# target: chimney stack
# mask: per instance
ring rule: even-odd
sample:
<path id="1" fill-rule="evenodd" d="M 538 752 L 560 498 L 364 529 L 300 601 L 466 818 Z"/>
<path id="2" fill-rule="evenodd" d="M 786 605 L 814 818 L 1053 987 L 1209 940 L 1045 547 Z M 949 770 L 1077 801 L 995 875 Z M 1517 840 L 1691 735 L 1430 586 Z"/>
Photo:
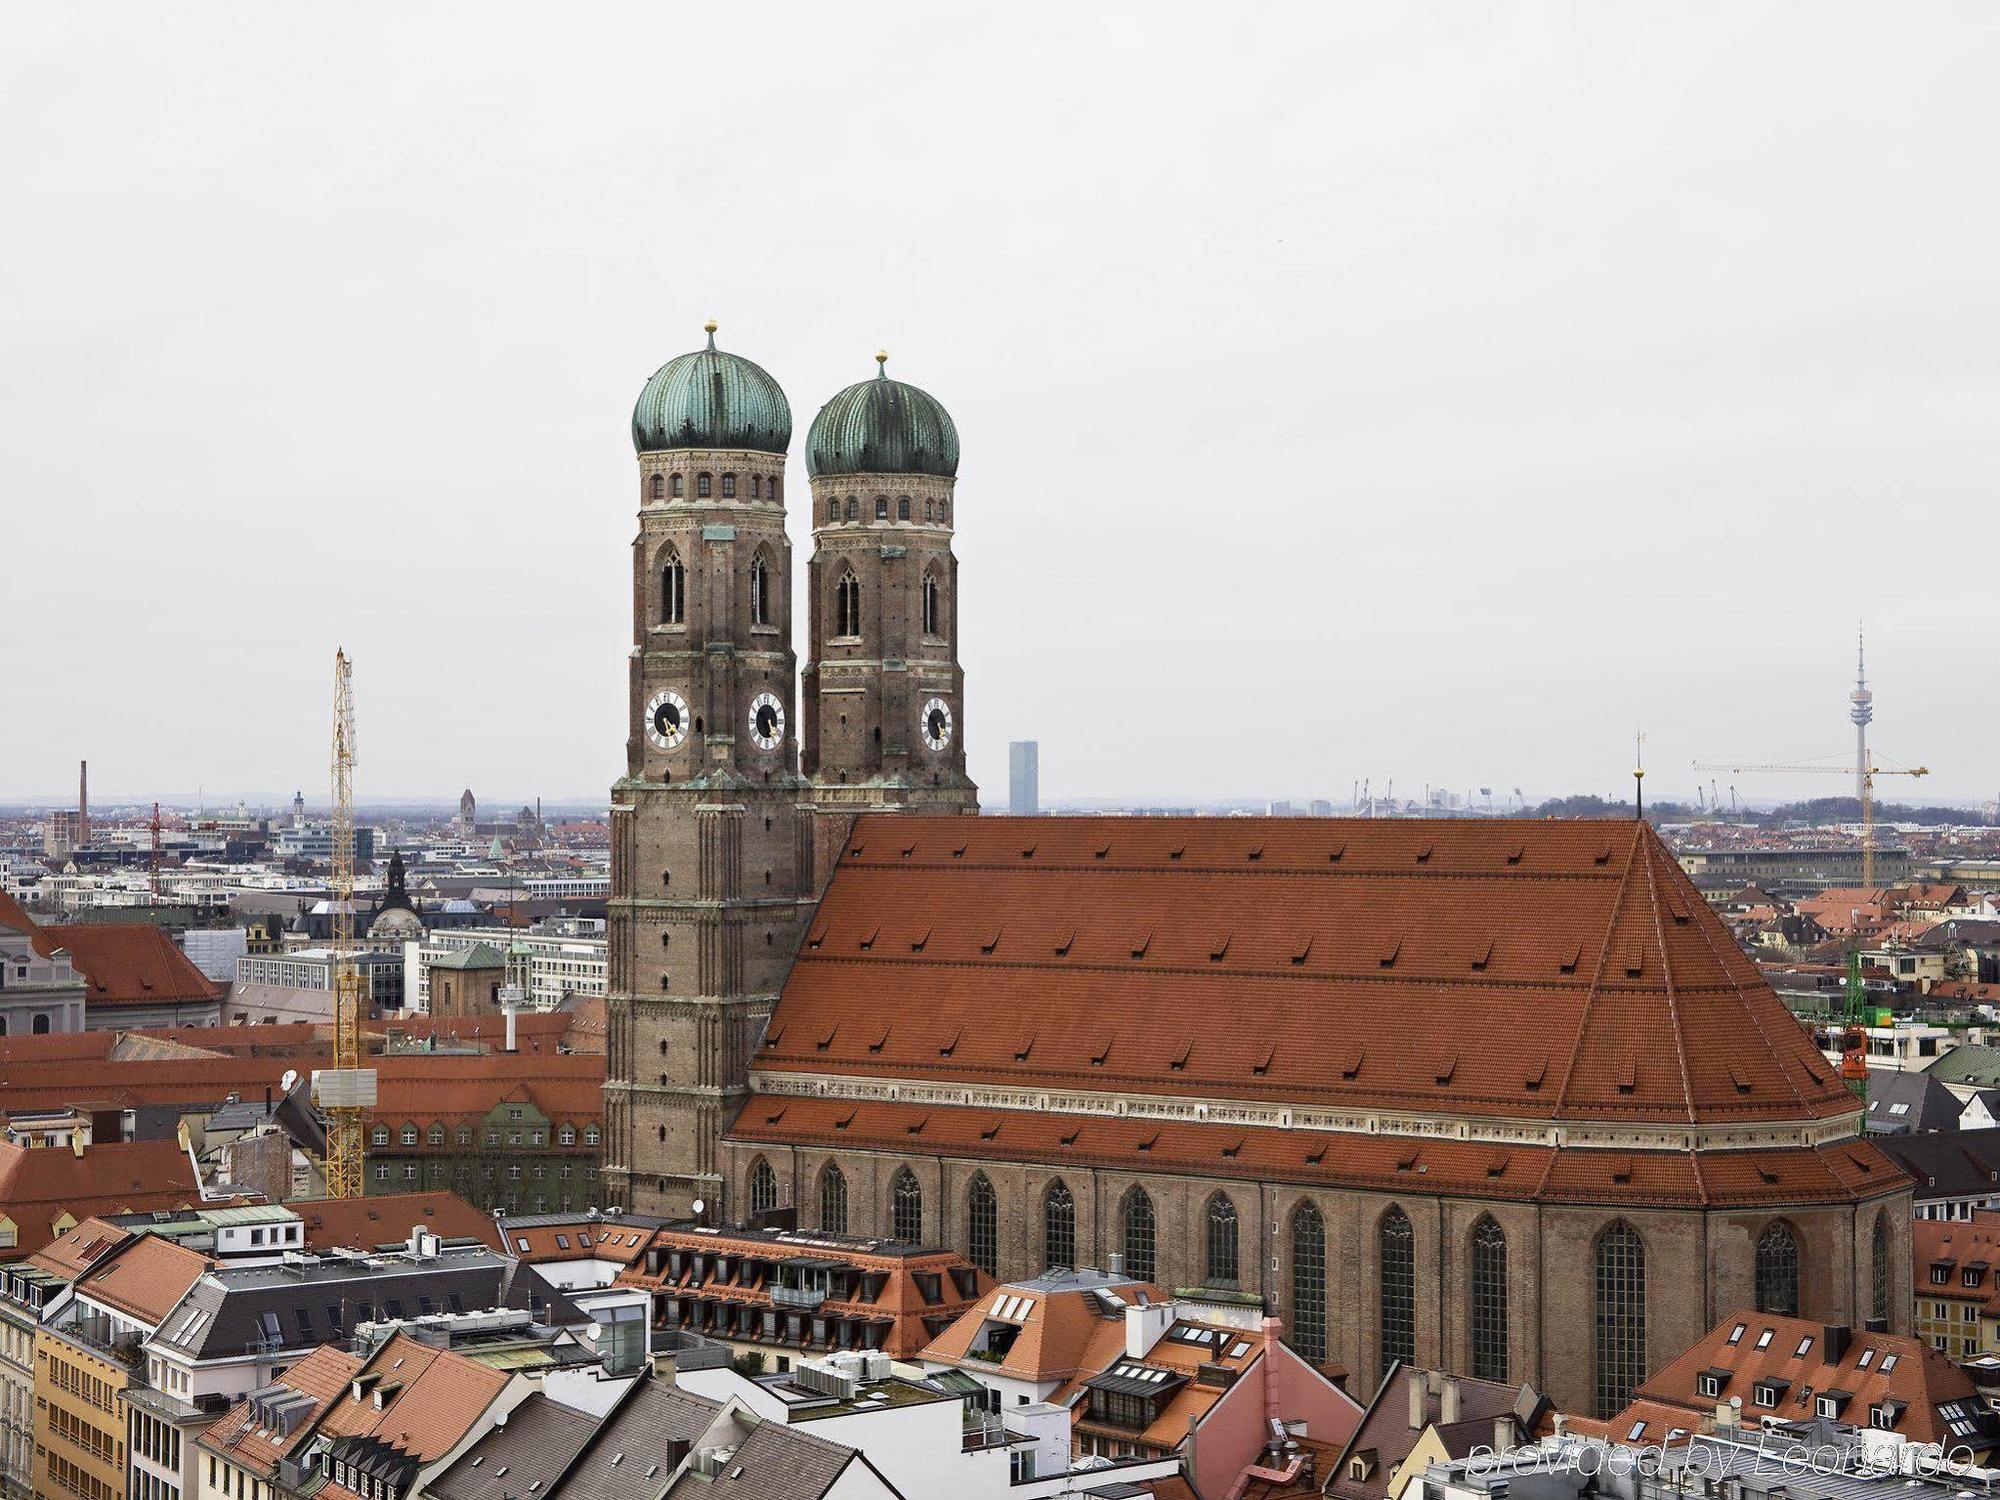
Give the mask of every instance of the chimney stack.
<path id="1" fill-rule="evenodd" d="M 90 836 L 89 831 L 89 811 L 87 781 L 87 760 L 80 760 L 78 813 L 76 837 L 76 844 L 80 847 L 88 844 Z"/>
<path id="2" fill-rule="evenodd" d="M 1440 1424 L 1444 1426 L 1456 1425 L 1461 1419 L 1460 1389 L 1456 1379 L 1446 1372 L 1438 1372 L 1437 1379 L 1441 1382 L 1440 1401 Z"/>
<path id="3" fill-rule="evenodd" d="M 1408 1397 L 1408 1414 L 1410 1431 L 1421 1432 L 1427 1425 L 1426 1402 L 1429 1382 L 1424 1371 L 1409 1367 L 1406 1372 L 1406 1389 Z"/>

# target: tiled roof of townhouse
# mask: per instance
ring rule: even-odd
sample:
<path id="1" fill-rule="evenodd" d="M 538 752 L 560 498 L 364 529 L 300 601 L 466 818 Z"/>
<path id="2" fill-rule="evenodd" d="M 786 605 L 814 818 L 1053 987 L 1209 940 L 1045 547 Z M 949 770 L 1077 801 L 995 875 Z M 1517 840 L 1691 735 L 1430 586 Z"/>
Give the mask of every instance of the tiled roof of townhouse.
<path id="1" fill-rule="evenodd" d="M 366 1250 L 406 1241 L 412 1228 L 420 1226 L 443 1239 L 473 1238 L 496 1250 L 504 1249 L 493 1216 L 448 1190 L 375 1195 L 349 1199 L 318 1198 L 294 1201 L 288 1204 L 303 1220 L 305 1248 L 311 1252 L 339 1248 Z"/>
<path id="2" fill-rule="evenodd" d="M 1632 1442 L 1662 1444 L 1670 1431 L 1699 1432 L 1721 1404 L 1740 1401 L 1741 1420 L 1750 1424 L 1767 1415 L 1786 1421 L 1807 1421 L 1819 1417 L 1892 1431 L 1916 1442 L 1991 1448 L 2000 1434 L 2000 1417 L 1987 1411 L 1970 1377 L 1939 1352 L 1915 1337 L 1864 1332 L 1744 1309 L 1725 1318 L 1702 1339 L 1639 1385 L 1634 1398 L 1641 1408 L 1594 1424 L 1578 1419 L 1567 1424 L 1575 1430 Z"/>
<path id="3" fill-rule="evenodd" d="M 0 1141 L 0 1219 L 13 1221 L 15 1240 L 7 1255 L 16 1258 L 38 1251 L 71 1225 L 92 1215 L 180 1207 L 201 1200 L 191 1163 L 173 1140 L 137 1142 L 100 1142 L 84 1147 L 81 1154 L 62 1148 L 27 1148 Z"/>

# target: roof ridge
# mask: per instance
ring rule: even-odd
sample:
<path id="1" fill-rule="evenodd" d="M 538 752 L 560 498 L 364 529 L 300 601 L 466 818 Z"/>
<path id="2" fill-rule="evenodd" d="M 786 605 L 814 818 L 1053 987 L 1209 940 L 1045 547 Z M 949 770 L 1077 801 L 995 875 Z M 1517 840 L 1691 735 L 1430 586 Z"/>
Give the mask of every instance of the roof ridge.
<path id="1" fill-rule="evenodd" d="M 1658 841 L 1656 834 L 1649 842 L 1650 826 L 1641 820 L 1636 838 L 1645 848 L 1645 868 L 1650 909 L 1656 942 L 1659 950 L 1669 1015 L 1689 1123 L 1697 1125 L 1698 1119 L 1687 1053 L 1686 1038 L 1682 1028 L 1671 960 L 1660 913 L 1660 893 L 1656 876 L 1653 843 Z"/>
<path id="2" fill-rule="evenodd" d="M 1559 1114 L 1567 1102 L 1569 1090 L 1589 1031 L 1590 1017 L 1601 987 L 1620 913 L 1631 881 L 1632 865 L 1638 854 L 1640 843 L 1636 835 L 1631 844 L 1615 897 L 1608 914 L 1599 955 L 1593 970 L 1591 982 L 1579 1009 L 1576 1034 L 1570 1057 L 1554 1101 L 1553 1111 Z"/>

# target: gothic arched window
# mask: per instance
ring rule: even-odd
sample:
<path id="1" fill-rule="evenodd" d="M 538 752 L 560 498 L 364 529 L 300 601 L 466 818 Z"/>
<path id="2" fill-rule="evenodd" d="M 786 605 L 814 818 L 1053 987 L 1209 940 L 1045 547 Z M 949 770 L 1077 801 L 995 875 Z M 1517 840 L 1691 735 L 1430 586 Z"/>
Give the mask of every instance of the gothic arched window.
<path id="1" fill-rule="evenodd" d="M 676 498 L 685 498 L 685 485 L 684 476 L 677 473 L 671 477 L 671 497 Z"/>
<path id="2" fill-rule="evenodd" d="M 762 1214 L 777 1208 L 779 1199 L 779 1185 L 774 1171 L 767 1160 L 760 1156 L 754 1163 L 749 1177 L 748 1192 L 750 1210 L 754 1214 Z"/>
<path id="3" fill-rule="evenodd" d="M 1873 1229 L 1871 1254 L 1872 1288 L 1872 1317 L 1886 1325 L 1889 1315 L 1889 1264 L 1890 1252 L 1888 1219 L 1887 1210 L 1877 1213 Z"/>
<path id="4" fill-rule="evenodd" d="M 977 1172 L 972 1180 L 968 1194 L 968 1258 L 988 1275 L 997 1277 L 997 1232 L 998 1212 L 997 1195 L 991 1182 L 983 1172 Z"/>
<path id="5" fill-rule="evenodd" d="M 685 619 L 685 567 L 676 549 L 669 547 L 664 558 L 661 571 L 661 622 L 667 624 L 683 624 Z"/>
<path id="6" fill-rule="evenodd" d="M 828 501 L 828 521 L 836 521 L 840 520 L 840 501 L 836 498 Z"/>
<path id="7" fill-rule="evenodd" d="M 1799 1247 L 1795 1236 L 1789 1225 L 1780 1220 L 1771 1222 L 1757 1243 L 1755 1264 L 1755 1303 L 1758 1311 L 1794 1318 L 1799 1312 Z"/>
<path id="8" fill-rule="evenodd" d="M 818 1189 L 819 1228 L 828 1233 L 845 1234 L 848 1227 L 848 1192 L 845 1176 L 837 1164 L 828 1163 L 821 1173 Z"/>
<path id="9" fill-rule="evenodd" d="M 927 571 L 922 580 L 922 629 L 927 636 L 940 634 L 939 619 L 939 588 L 935 574 Z"/>
<path id="10" fill-rule="evenodd" d="M 664 498 L 665 490 L 665 477 L 657 473 L 650 478 L 650 497 L 656 500 Z"/>
<path id="11" fill-rule="evenodd" d="M 892 1236 L 896 1239 L 915 1243 L 922 1241 L 922 1189 L 917 1179 L 907 1166 L 897 1172 L 892 1185 Z"/>
<path id="12" fill-rule="evenodd" d="M 938 518 L 940 522 L 948 522 L 949 518 L 949 503 L 941 499 L 938 503 Z"/>
<path id="13" fill-rule="evenodd" d="M 1643 1240 L 1631 1226 L 1619 1220 L 1599 1234 L 1594 1250 L 1594 1304 L 1595 1416 L 1607 1419 L 1623 1409 L 1646 1374 L 1646 1261 Z"/>
<path id="14" fill-rule="evenodd" d="M 752 560 L 750 572 L 750 601 L 751 621 L 753 625 L 763 626 L 773 624 L 770 597 L 770 581 L 771 571 L 761 550 Z"/>
<path id="15" fill-rule="evenodd" d="M 1382 1373 L 1395 1361 L 1412 1362 L 1415 1353 L 1414 1238 L 1412 1223 L 1400 1207 L 1391 1207 L 1383 1216 L 1378 1227 L 1378 1353 Z"/>
<path id="16" fill-rule="evenodd" d="M 781 498 L 781 479 L 775 476 L 768 481 L 767 495 L 771 501 L 776 502 Z"/>
<path id="17" fill-rule="evenodd" d="M 933 501 L 927 498 L 924 503 L 924 513 L 926 521 L 933 520 Z"/>
<path id="18" fill-rule="evenodd" d="M 1225 1194 L 1218 1192 L 1208 1199 L 1206 1214 L 1205 1281 L 1212 1284 L 1235 1285 L 1239 1274 L 1238 1213 L 1233 1203 Z"/>
<path id="19" fill-rule="evenodd" d="M 898 519 L 908 521 L 911 517 L 911 504 L 909 498 L 905 496 L 898 499 Z"/>
<path id="20" fill-rule="evenodd" d="M 751 498 L 757 499 L 762 497 L 762 476 L 754 473 L 751 477 Z"/>
<path id="21" fill-rule="evenodd" d="M 1143 1188 L 1135 1186 L 1125 1197 L 1122 1212 L 1122 1238 L 1125 1274 L 1139 1281 L 1152 1281 L 1157 1273 L 1156 1214 L 1150 1198 Z"/>
<path id="22" fill-rule="evenodd" d="M 875 514 L 877 519 L 887 519 L 889 513 L 887 496 L 878 496 L 875 500 Z"/>
<path id="23" fill-rule="evenodd" d="M 721 476 L 721 494 L 723 498 L 734 498 L 736 494 L 736 476 L 732 473 L 726 473 Z"/>
<path id="24" fill-rule="evenodd" d="M 1507 1244 L 1503 1229 L 1488 1215 L 1475 1224 L 1471 1237 L 1470 1333 L 1472 1373 L 1475 1377 L 1505 1383 L 1509 1367 L 1508 1328 Z"/>
<path id="25" fill-rule="evenodd" d="M 1323 1362 L 1327 1356 L 1327 1265 L 1325 1224 L 1322 1214 L 1311 1201 L 1302 1201 L 1293 1212 L 1291 1226 L 1291 1342 L 1308 1361 Z"/>
<path id="26" fill-rule="evenodd" d="M 1076 1266 L 1076 1210 L 1073 1194 L 1063 1181 L 1058 1180 L 1048 1185 L 1044 1200 L 1044 1268 Z"/>
<path id="27" fill-rule="evenodd" d="M 859 512 L 857 499 L 849 496 L 846 501 L 845 518 L 850 521 L 858 519 Z"/>
<path id="28" fill-rule="evenodd" d="M 697 475 L 697 498 L 708 498 L 711 494 L 711 476 L 705 472 Z"/>
<path id="29" fill-rule="evenodd" d="M 861 594 L 858 580 L 851 571 L 843 574 L 836 587 L 836 636 L 853 637 L 861 635 Z"/>

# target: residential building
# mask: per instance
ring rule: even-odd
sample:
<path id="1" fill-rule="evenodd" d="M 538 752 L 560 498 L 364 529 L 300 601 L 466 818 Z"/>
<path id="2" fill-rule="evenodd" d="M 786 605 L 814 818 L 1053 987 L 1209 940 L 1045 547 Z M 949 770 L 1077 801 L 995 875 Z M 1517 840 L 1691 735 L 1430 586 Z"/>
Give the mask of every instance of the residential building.
<path id="1" fill-rule="evenodd" d="M 86 1144 L 78 1137 L 69 1148 L 30 1148 L 0 1141 L 0 1262 L 27 1257 L 93 1214 L 182 1208 L 202 1200 L 191 1162 L 173 1140 L 134 1142 L 105 1141 Z"/>
<path id="2" fill-rule="evenodd" d="M 593 1208 L 580 1212 L 498 1216 L 495 1221 L 503 1251 L 552 1287 L 567 1291 L 611 1286 L 630 1266 L 644 1261 L 646 1248 L 664 1221 L 651 1217 Z"/>
<path id="3" fill-rule="evenodd" d="M 504 954 L 508 982 L 518 984 L 532 1009 L 550 1011 L 572 997 L 601 997 L 605 992 L 607 941 L 602 920 L 560 917 L 523 931 L 482 927 L 438 931 L 405 948 L 405 986 L 408 1009 L 430 1012 L 429 975 L 430 966 L 454 952 L 485 944 Z"/>
<path id="4" fill-rule="evenodd" d="M 1423 1480 L 1431 1465 L 1461 1458 L 1480 1447 L 1507 1452 L 1550 1426 L 1552 1405 L 1531 1387 L 1400 1366 L 1376 1391 L 1368 1409 L 1330 1461 L 1318 1467 L 1319 1492 L 1343 1500 L 1402 1500 L 1410 1494 L 1429 1495 Z"/>
<path id="5" fill-rule="evenodd" d="M 518 1214 L 581 1210 L 601 1204 L 603 1059 L 590 1056 L 495 1054 L 486 1057 L 435 1059 L 412 1056 L 378 1068 L 378 1097 L 368 1122 L 366 1191 L 372 1196 L 450 1190 L 480 1208 Z"/>
<path id="6" fill-rule="evenodd" d="M 1956 1130 L 1965 1106 L 1954 1093 L 1928 1072 L 1907 1072 L 1877 1069 L 1870 1065 L 1866 1103 L 1865 1126 L 1869 1134 L 1911 1134 Z"/>
<path id="7" fill-rule="evenodd" d="M 914 1356 L 972 1305 L 990 1283 L 980 1270 L 953 1252 L 910 1242 L 746 1226 L 707 1228 L 687 1220 L 662 1224 L 646 1238 L 640 1258 L 629 1262 L 616 1278 L 618 1285 L 644 1287 L 651 1295 L 655 1328 L 691 1330 L 782 1371 L 811 1354 L 851 1349 L 878 1350 L 900 1359 Z"/>
<path id="8" fill-rule="evenodd" d="M 332 993 L 336 958 L 329 948 L 301 948 L 274 954 L 246 955 L 236 961 L 235 981 L 240 990 L 263 989 L 304 991 L 320 996 Z M 404 1004 L 404 966 L 400 951 L 363 950 L 349 957 L 362 979 L 363 994 L 370 1005 L 380 1010 L 399 1010 Z M 242 1000 L 233 1001 L 238 1008 L 245 1006 Z"/>
<path id="9" fill-rule="evenodd" d="M 66 950 L 37 942 L 40 930 L 32 917 L 6 892 L 0 889 L 0 1036 L 77 1032 L 84 1029 L 84 984 Z"/>
<path id="10" fill-rule="evenodd" d="M 1977 1209 L 1968 1221 L 1918 1219 L 1913 1227 L 1913 1263 L 1916 1336 L 1950 1358 L 1960 1361 L 2000 1351 L 1990 1335 L 2000 1314 L 2000 1210 Z"/>
<path id="11" fill-rule="evenodd" d="M 1928 1219 L 1970 1221 L 1980 1209 L 2000 1209 L 2000 1129 L 1971 1130 L 1963 1129 L 1941 1133 L 1877 1137 L 1876 1143 L 1913 1181 L 1913 1217 L 1918 1222 Z"/>
<path id="12" fill-rule="evenodd" d="M 1966 1448 L 1980 1462 L 2000 1445 L 2000 1416 L 1988 1409 L 1969 1376 L 1941 1353 L 1917 1338 L 1833 1326 L 1744 1308 L 1723 1319 L 1707 1335 L 1645 1380 L 1626 1409 L 1599 1423 L 1577 1419 L 1568 1425 L 1578 1432 L 1653 1444 L 1667 1444 L 1671 1436 L 1715 1430 L 1720 1413 L 1725 1423 L 1808 1426 L 1817 1422 L 1869 1428 L 1914 1443 Z"/>
<path id="13" fill-rule="evenodd" d="M 127 1479 L 127 1416 L 121 1398 L 134 1373 L 131 1349 L 95 1343 L 84 1330 L 61 1332 L 44 1325 L 35 1335 L 36 1390 L 34 1495 L 55 1500 L 125 1500 L 129 1493 Z"/>

